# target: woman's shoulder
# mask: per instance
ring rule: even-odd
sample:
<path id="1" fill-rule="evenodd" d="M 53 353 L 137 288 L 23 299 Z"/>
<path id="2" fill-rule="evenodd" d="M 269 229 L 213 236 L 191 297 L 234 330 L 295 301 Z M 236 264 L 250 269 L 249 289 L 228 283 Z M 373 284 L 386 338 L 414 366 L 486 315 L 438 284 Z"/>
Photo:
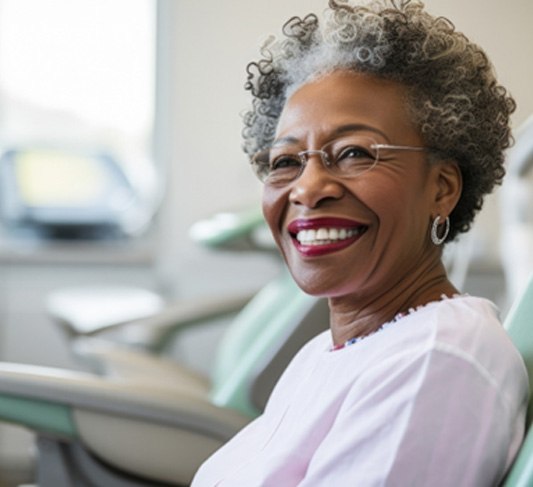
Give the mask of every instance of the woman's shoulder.
<path id="1" fill-rule="evenodd" d="M 527 373 L 521 356 L 509 337 L 500 320 L 498 309 L 492 302 L 484 298 L 465 295 L 443 300 L 424 307 L 406 318 L 404 323 L 398 322 L 397 331 L 392 330 L 390 341 L 395 341 L 393 334 L 397 334 L 396 340 L 412 350 L 425 355 L 439 355 L 448 361 L 464 362 L 494 384 L 505 384 L 508 379 L 518 383 L 527 382 Z"/>
<path id="2" fill-rule="evenodd" d="M 459 295 L 451 298 L 444 298 L 438 301 L 431 302 L 416 309 L 412 309 L 408 314 L 389 327 L 392 330 L 396 329 L 399 335 L 396 339 L 402 336 L 416 343 L 415 337 L 428 344 L 437 343 L 461 346 L 472 343 L 473 337 L 481 342 L 490 341 L 496 336 L 499 340 L 507 336 L 501 323 L 497 307 L 490 301 L 484 298 L 466 295 Z"/>
<path id="3" fill-rule="evenodd" d="M 460 349 L 465 352 L 477 350 L 482 347 L 514 350 L 513 346 L 501 323 L 499 310 L 494 303 L 487 299 L 481 297 L 462 295 L 442 300 L 426 307 L 412 316 L 412 327 L 426 328 L 426 333 L 430 342 L 440 346 Z"/>

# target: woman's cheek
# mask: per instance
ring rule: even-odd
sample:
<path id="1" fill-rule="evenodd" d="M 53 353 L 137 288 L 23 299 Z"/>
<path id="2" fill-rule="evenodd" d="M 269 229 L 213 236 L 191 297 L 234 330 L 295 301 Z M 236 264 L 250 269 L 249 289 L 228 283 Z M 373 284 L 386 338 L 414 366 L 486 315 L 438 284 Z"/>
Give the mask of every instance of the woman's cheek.
<path id="1" fill-rule="evenodd" d="M 264 187 L 262 199 L 262 208 L 264 217 L 274 237 L 279 246 L 279 239 L 280 239 L 284 224 L 284 215 L 286 214 L 288 201 L 287 192 L 266 186 Z"/>

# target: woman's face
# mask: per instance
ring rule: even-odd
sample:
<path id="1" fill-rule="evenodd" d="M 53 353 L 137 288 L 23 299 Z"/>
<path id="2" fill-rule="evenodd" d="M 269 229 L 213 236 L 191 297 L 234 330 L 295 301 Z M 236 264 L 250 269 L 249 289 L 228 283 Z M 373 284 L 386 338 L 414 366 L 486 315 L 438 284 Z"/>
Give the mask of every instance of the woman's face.
<path id="1" fill-rule="evenodd" d="M 311 155 L 303 172 L 297 179 L 283 186 L 264 185 L 263 209 L 266 220 L 296 282 L 308 293 L 322 296 L 369 295 L 392 287 L 428 259 L 440 258 L 440 251 L 430 242 L 429 231 L 432 217 L 439 213 L 438 196 L 443 186 L 438 176 L 439 164 L 434 165 L 427 162 L 427 153 L 412 151 L 388 151 L 373 169 L 354 178 L 340 178 L 327 172 L 318 155 Z M 409 117 L 403 85 L 369 76 L 338 71 L 302 86 L 288 100 L 280 117 L 275 139 L 276 145 L 291 144 L 291 150 L 317 150 L 332 142 L 355 134 L 369 137 L 382 144 L 423 146 L 424 142 Z"/>

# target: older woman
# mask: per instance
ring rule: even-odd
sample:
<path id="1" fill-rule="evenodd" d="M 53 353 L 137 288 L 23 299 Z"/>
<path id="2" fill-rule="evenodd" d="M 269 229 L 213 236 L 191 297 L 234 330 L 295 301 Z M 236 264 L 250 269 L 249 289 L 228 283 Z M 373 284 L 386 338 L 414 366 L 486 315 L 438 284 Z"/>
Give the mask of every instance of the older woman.
<path id="1" fill-rule="evenodd" d="M 298 353 L 278 383 L 263 414 L 208 460 L 197 473 L 193 486 L 302 486 L 492 486 L 500 482 L 522 441 L 527 394 L 527 375 L 522 361 L 500 325 L 494 305 L 485 299 L 461 294 L 448 279 L 441 259 L 442 245 L 468 229 L 485 196 L 503 177 L 503 151 L 510 144 L 509 116 L 516 105 L 499 84 L 484 53 L 444 19 L 430 16 L 418 1 L 374 2 L 364 7 L 331 0 L 323 27 L 315 15 L 292 19 L 283 27 L 284 39 L 266 43 L 261 61 L 249 64 L 247 87 L 253 95 L 253 107 L 245 119 L 245 148 L 264 187 L 263 206 L 265 217 L 297 285 L 312 295 L 329 297 L 332 331 L 317 336 Z"/>

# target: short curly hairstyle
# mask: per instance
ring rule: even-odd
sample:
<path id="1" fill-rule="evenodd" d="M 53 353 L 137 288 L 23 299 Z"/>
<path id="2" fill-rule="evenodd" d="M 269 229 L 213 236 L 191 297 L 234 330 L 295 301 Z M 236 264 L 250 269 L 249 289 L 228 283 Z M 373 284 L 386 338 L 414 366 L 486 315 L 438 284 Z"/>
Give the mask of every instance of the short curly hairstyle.
<path id="1" fill-rule="evenodd" d="M 482 49 L 455 30 L 453 24 L 445 18 L 432 16 L 424 10 L 424 4 L 417 0 L 376 0 L 364 5 L 351 5 L 348 0 L 329 0 L 329 8 L 325 11 L 323 27 L 314 13 L 303 18 L 293 17 L 284 24 L 282 39 L 269 38 L 262 48 L 260 60 L 248 64 L 246 88 L 252 95 L 252 107 L 244 115 L 244 151 L 250 156 L 272 143 L 283 106 L 291 93 L 304 83 L 334 70 L 345 69 L 396 81 L 407 87 L 410 112 L 426 144 L 456 161 L 462 173 L 463 189 L 460 199 L 450 216 L 451 223 L 447 241 L 453 240 L 458 233 L 468 231 L 476 213 L 482 207 L 484 196 L 492 191 L 496 184 L 500 184 L 504 175 L 504 151 L 511 143 L 510 116 L 517 106 L 506 89 L 497 82 L 492 66 Z"/>

